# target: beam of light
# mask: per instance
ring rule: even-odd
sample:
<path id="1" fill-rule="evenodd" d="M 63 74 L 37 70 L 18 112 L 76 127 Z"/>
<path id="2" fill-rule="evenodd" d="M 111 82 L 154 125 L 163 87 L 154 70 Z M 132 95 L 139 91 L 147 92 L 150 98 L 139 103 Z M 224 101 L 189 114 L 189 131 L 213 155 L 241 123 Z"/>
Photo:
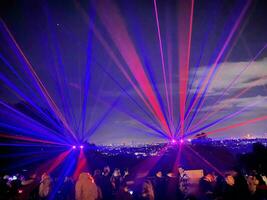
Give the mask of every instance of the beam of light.
<path id="1" fill-rule="evenodd" d="M 242 42 L 244 38 L 243 39 L 242 34 L 248 23 L 249 22 L 252 15 L 250 14 L 254 12 L 255 6 L 257 4 L 252 5 L 250 9 L 250 13 L 249 11 L 248 15 L 242 24 L 238 32 L 235 37 L 235 41 L 232 43 L 231 47 L 228 51 L 227 55 L 226 55 L 224 60 L 227 61 L 231 54 L 239 39 L 241 39 Z M 249 57 L 252 57 L 252 55 L 253 54 L 249 53 Z M 247 48 L 246 50 L 248 50 Z"/>
<path id="2" fill-rule="evenodd" d="M 89 19 L 93 22 L 91 23 L 89 23 L 88 38 L 87 47 L 87 52 L 86 67 L 84 83 L 84 93 L 82 105 L 82 112 L 81 116 L 82 128 L 82 137 L 85 137 L 85 125 L 87 109 L 87 105 L 89 93 L 89 86 L 91 73 L 92 57 L 92 52 L 93 36 L 92 25 L 94 20 L 95 14 L 94 9 L 90 9 L 91 12 L 89 13 L 93 13 L 93 17 L 92 17 Z"/>
<path id="3" fill-rule="evenodd" d="M 206 47 L 207 47 L 208 41 L 212 32 L 213 29 L 214 31 L 215 24 L 216 14 L 218 14 L 218 12 L 212 12 L 211 14 L 213 15 L 209 16 L 207 28 L 206 27 L 207 32 L 205 32 L 205 34 L 204 38 L 201 43 L 200 52 L 199 56 L 195 65 L 194 66 L 194 71 L 195 71 L 192 78 L 191 79 L 189 83 L 189 91 L 191 91 L 193 87 L 193 85 L 197 76 L 198 71 L 201 64 L 202 59 L 204 55 Z M 213 10 L 217 10 L 217 9 L 213 7 L 214 5 L 210 8 L 208 9 Z M 191 93 L 187 93 L 187 98 L 186 96 L 187 101 L 189 98 L 189 94 Z M 200 81 L 199 83 L 198 81 L 198 85 L 202 82 Z"/>
<path id="4" fill-rule="evenodd" d="M 28 143 L 23 142 L 23 143 L 20 141 L 25 141 L 27 140 L 23 140 L 19 141 L 17 139 L 15 143 L 5 142 L 7 143 L 0 142 L 0 146 L 3 147 L 28 147 L 26 148 L 31 147 L 40 147 L 40 143 L 34 143 L 26 142 Z M 43 142 L 42 145 L 45 145 Z"/>
<path id="5" fill-rule="evenodd" d="M 16 51 L 21 60 L 25 65 L 31 74 L 35 81 L 42 94 L 50 107 L 61 121 L 67 130 L 71 133 L 74 138 L 75 139 L 76 139 L 76 135 L 75 134 L 69 126 L 65 118 L 60 111 L 56 104 L 53 100 L 46 88 L 35 71 L 33 67 L 21 49 L 13 36 L 6 25 L 2 19 L 0 19 L 0 27 L 8 36 L 11 41 L 11 46 L 13 47 L 14 51 Z"/>
<path id="6" fill-rule="evenodd" d="M 20 128 L 16 126 L 12 125 L 9 125 L 5 123 L 0 123 L 0 128 L 7 131 L 4 132 L 8 132 L 9 135 L 19 133 L 21 135 L 28 137 L 36 137 L 41 132 L 38 130 L 33 131 L 32 128 L 34 127 L 28 128 L 31 130 L 27 130 L 24 128 Z M 47 138 L 48 136 L 50 142 L 51 141 L 55 140 L 55 141 L 63 144 L 67 144 L 67 143 L 64 139 L 66 138 L 60 139 L 62 138 L 58 138 L 53 135 L 47 134 L 42 134 L 42 135 L 38 137 L 38 139 Z"/>
<path id="7" fill-rule="evenodd" d="M 158 1 L 154 0 L 154 8 L 156 20 L 157 28 L 158 37 L 160 50 L 161 60 L 162 71 L 163 75 L 164 85 L 165 93 L 167 104 L 169 119 L 171 114 L 170 106 L 169 95 L 167 87 L 167 83 L 166 74 L 165 63 L 163 49 L 162 44 L 161 33 L 159 20 L 158 13 L 157 2 Z"/>
<path id="8" fill-rule="evenodd" d="M 142 92 L 143 92 L 146 98 L 149 102 L 153 110 L 153 112 L 157 117 L 160 122 L 163 129 L 166 133 L 170 135 L 167 120 L 165 119 L 159 104 L 155 95 L 152 88 L 151 84 L 148 79 L 138 55 L 130 38 L 128 32 L 122 19 L 117 9 L 114 4 L 110 3 L 110 1 L 105 1 L 105 3 L 96 4 L 97 11 L 103 24 L 108 32 L 111 38 L 118 49 L 122 57 L 129 68 L 132 75 L 135 79 Z M 125 76 L 125 69 L 120 68 L 123 66 L 118 66 Z M 112 16 L 112 19 L 107 13 L 106 7 Z"/>
<path id="9" fill-rule="evenodd" d="M 209 20 L 207 28 L 207 32 L 205 33 L 205 37 L 201 45 L 200 54 L 197 60 L 197 62 L 194 69 L 195 71 L 190 83 L 189 84 L 189 89 L 187 90 L 191 91 L 199 70 L 203 56 L 204 56 L 205 49 L 207 46 L 210 34 L 211 34 L 215 26 L 215 21 L 217 12 L 212 12 L 212 16 L 209 17 Z M 195 98 L 203 81 L 199 81 L 198 83 L 192 99 L 194 99 Z M 192 118 L 189 123 L 187 123 L 186 127 L 186 131 L 188 131 L 189 126 L 190 126 L 194 119 Z M 188 92 L 187 95 L 186 99 L 188 102 L 189 98 L 190 92 Z M 211 7 L 211 10 L 213 10 L 216 8 Z M 187 111 L 186 113 L 186 117 L 188 115 Z M 202 76 L 203 78 L 206 76 Z M 206 73 L 204 72 L 203 72 L 204 74 Z M 191 103 L 191 100 L 190 101 Z"/>
<path id="10" fill-rule="evenodd" d="M 123 93 L 125 93 L 128 98 L 145 114 L 148 118 L 156 124 L 157 124 L 157 123 L 151 115 L 136 101 L 129 93 L 128 91 L 127 93 L 127 89 L 126 89 L 114 78 L 112 74 L 107 71 L 103 66 L 98 63 L 96 63 L 98 67 L 100 67 L 101 71 L 102 69 L 108 77 L 121 89 Z"/>
<path id="11" fill-rule="evenodd" d="M 240 97 L 248 91 L 254 87 L 258 85 L 257 84 L 253 85 L 252 83 L 250 86 L 243 89 L 238 93 L 234 96 L 228 99 L 230 101 L 236 99 Z M 213 111 L 209 117 L 210 117 L 216 113 L 217 113 L 221 110 L 227 106 L 227 104 L 226 103 L 222 103 L 221 105 L 220 103 L 216 110 Z M 262 77 L 257 81 L 265 80 L 267 77 L 267 76 L 264 76 Z"/>
<path id="12" fill-rule="evenodd" d="M 43 130 L 42 133 L 43 134 L 39 137 L 47 136 L 54 139 L 61 141 L 66 141 L 66 138 L 62 138 L 62 136 L 60 136 L 53 130 L 49 128 L 44 126 L 40 123 L 31 118 L 8 105 L 0 100 L 0 104 L 2 105 L 9 110 L 9 113 L 6 112 L 7 117 L 8 116 L 12 116 L 13 121 L 15 119 L 16 119 L 16 123 L 21 122 L 21 124 L 26 125 L 30 125 L 27 127 L 31 127 L 32 130 L 34 128 L 38 130 Z M 0 125 L 4 126 L 4 127 L 16 130 L 19 130 L 14 126 L 9 126 L 6 124 L 4 124 L 0 123 Z M 4 114 L 5 113 L 2 109 L 2 113 Z M 51 135 L 51 133 L 54 133 L 54 135 Z M 10 112 L 11 110 L 11 114 Z M 23 130 L 22 131 L 23 133 Z"/>
<path id="13" fill-rule="evenodd" d="M 0 138 L 6 138 L 10 139 L 19 140 L 30 142 L 34 142 L 47 144 L 51 144 L 63 146 L 66 146 L 66 144 L 62 143 L 55 142 L 47 140 L 38 139 L 29 137 L 15 135 L 11 135 L 7 133 L 0 133 Z"/>
<path id="14" fill-rule="evenodd" d="M 66 151 L 57 156 L 57 157 L 50 162 L 49 163 L 49 168 L 47 168 L 47 173 L 49 174 L 53 172 L 65 159 L 68 156 L 71 151 L 72 150 L 67 150 L 69 151 Z"/>
<path id="15" fill-rule="evenodd" d="M 254 62 L 262 53 L 266 48 L 267 47 L 267 43 L 266 43 L 263 48 L 261 48 L 259 52 L 252 58 L 248 64 L 244 66 L 244 67 L 230 83 L 223 91 L 220 96 L 216 99 L 214 105 L 218 105 L 221 100 L 225 95 L 226 93 L 241 76 Z M 197 122 L 196 122 L 192 128 L 192 129 L 198 126 L 202 123 L 206 121 L 208 118 L 212 116 L 216 113 L 222 109 L 217 108 L 219 109 L 214 110 L 213 112 L 209 112 L 206 116 L 204 116 Z"/>
<path id="16" fill-rule="evenodd" d="M 43 156 L 36 155 L 32 155 L 26 159 L 22 161 L 18 162 L 17 163 L 12 165 L 5 169 L 4 170 L 20 169 L 19 170 L 24 166 L 28 166 L 31 165 L 45 161 L 46 162 L 52 157 L 53 157 L 55 153 L 52 150 L 51 154 L 50 152 L 46 152 L 46 154 L 41 155 Z"/>
<path id="17" fill-rule="evenodd" d="M 186 116 L 189 116 L 189 114 L 192 110 L 196 104 L 198 102 L 198 104 L 198 107 L 201 102 L 199 102 L 198 101 L 201 95 L 201 99 L 203 100 L 203 98 L 206 93 L 212 78 L 215 74 L 217 70 L 217 66 L 223 55 L 225 51 L 233 37 L 236 31 L 245 15 L 247 11 L 250 6 L 252 1 L 250 0 L 248 0 L 242 10 L 230 32 L 223 45 L 223 46 L 219 52 L 218 56 L 217 57 L 211 67 L 208 74 L 207 75 L 204 80 L 204 81 L 197 94 L 196 97 L 190 105 L 187 111 L 188 115 Z M 194 113 L 196 113 L 197 108 Z"/>
<path id="18" fill-rule="evenodd" d="M 171 34 L 168 26 L 166 26 L 166 31 L 167 31 L 166 35 L 167 45 L 167 60 L 168 66 L 169 72 L 168 70 L 169 84 L 168 82 L 169 86 L 170 110 L 170 124 L 171 132 L 174 132 L 175 127 L 174 126 L 174 115 L 173 92 L 173 74 L 172 76 L 173 70 L 173 60 L 172 54 L 173 48 L 171 40 Z M 171 21 L 168 17 L 167 23 L 168 22 Z"/>
<path id="19" fill-rule="evenodd" d="M 237 81 L 245 71 L 249 68 L 251 64 L 253 64 L 255 60 L 259 57 L 266 48 L 267 46 L 267 42 L 259 51 L 250 61 L 247 65 L 244 66 L 244 67 L 230 83 L 223 91 L 220 96 L 216 99 L 214 105 L 217 105 L 220 100 L 224 97 L 227 91 L 231 88 L 233 84 L 237 82 Z M 204 96 L 204 98 L 199 107 L 198 111 L 201 110 L 202 106 L 204 105 L 206 96 Z M 210 113 L 200 119 L 199 121 L 204 121 L 212 114 Z M 188 126 L 188 128 L 191 124 L 193 120 L 192 119 L 194 118 L 192 118 Z M 195 126 L 201 122 L 197 122 Z M 214 113 L 213 111 L 212 113 Z"/>
<path id="20" fill-rule="evenodd" d="M 34 92 L 32 88 L 26 83 L 16 71 L 12 65 L 5 59 L 3 55 L 0 52 L 0 58 L 5 64 L 14 74 L 19 81 L 30 91 L 33 96 L 37 99 L 39 98 Z M 33 101 L 24 94 L 21 92 L 18 93 L 23 95 L 22 99 L 24 97 L 25 100 L 37 110 L 39 111 L 39 112 L 45 120 L 47 120 L 56 127 L 58 127 L 58 124 L 55 123 L 51 118 L 52 117 L 46 116 L 48 115 L 37 106 L 36 105 Z M 9 80 L 8 83 L 9 86 L 12 85 L 12 88 L 15 88 L 15 91 L 20 91 L 14 86 L 13 85 Z M 3 75 L 0 75 L 1 78 L 5 83 L 7 79 L 6 78 L 2 79 Z"/>
<path id="21" fill-rule="evenodd" d="M 39 166 L 36 170 L 36 172 L 40 173 L 44 173 L 44 172 L 48 174 L 50 174 L 64 161 L 69 154 L 70 154 L 71 150 L 64 150 L 63 153 L 61 149 L 61 152 L 55 155 L 51 158 L 48 160 L 47 160 Z M 51 151 L 48 152 L 51 153 Z"/>
<path id="22" fill-rule="evenodd" d="M 247 110 L 249 108 L 253 107 L 258 104 L 260 103 L 264 103 L 261 101 L 256 101 L 249 105 L 244 107 L 237 111 L 233 113 L 222 117 L 214 121 L 213 121 L 202 127 L 192 131 L 193 132 L 189 132 L 187 136 L 190 135 L 192 135 L 196 133 L 200 133 L 199 132 L 211 127 L 212 127 L 222 122 L 233 118 L 239 115 L 243 112 Z"/>
<path id="23" fill-rule="evenodd" d="M 155 93 L 156 97 L 158 100 L 159 104 L 167 123 L 169 130 L 168 130 L 171 134 L 170 119 L 169 112 L 167 117 L 167 115 L 165 109 L 165 105 L 160 91 L 156 81 L 156 78 L 153 72 L 152 67 L 149 61 L 149 59 L 147 53 L 147 49 L 146 49 L 144 44 L 146 43 L 144 37 L 141 36 L 144 34 L 142 34 L 139 22 L 135 17 L 134 20 L 131 20 L 131 26 L 133 26 L 134 32 L 136 37 L 136 43 L 140 44 L 139 45 L 140 59 L 142 59 L 143 63 L 143 66 L 147 74 L 147 76 L 149 80 L 151 83 L 153 90 Z M 131 16 L 136 14 L 135 13 L 129 12 L 130 17 Z"/>
<path id="24" fill-rule="evenodd" d="M 150 124 L 152 123 L 147 122 L 147 120 L 146 119 L 142 119 L 139 117 L 135 116 L 132 112 L 128 111 L 125 109 L 120 108 L 117 106 L 113 108 L 115 109 L 121 113 L 126 115 L 130 117 L 134 120 L 139 123 L 145 127 L 150 129 L 155 132 L 156 132 L 157 136 L 159 133 L 161 137 L 168 139 L 167 135 L 159 129 L 159 128 L 152 125 Z M 106 103 L 107 102 L 101 100 L 102 103 L 107 104 L 109 105 L 107 106 L 111 106 L 110 104 Z"/>
<path id="25" fill-rule="evenodd" d="M 125 77 L 133 87 L 137 94 L 141 99 L 147 107 L 153 114 L 155 113 L 152 108 L 150 104 L 144 96 L 137 86 L 130 77 L 119 60 L 118 59 L 113 51 L 113 50 L 108 44 L 101 34 L 93 24 L 92 23 L 92 28 L 96 37 L 105 49 L 107 53 L 108 53 L 110 57 L 116 65 L 121 71 Z M 89 18 L 87 14 L 81 7 L 78 2 L 75 2 L 75 5 L 78 10 L 82 13 L 84 21 L 88 24 L 89 24 Z"/>
<path id="26" fill-rule="evenodd" d="M 44 2 L 43 6 L 42 7 L 46 16 L 48 27 L 49 28 L 52 41 L 52 47 L 55 53 L 55 55 L 57 62 L 55 69 L 56 75 L 56 79 L 57 79 L 60 96 L 62 100 L 64 113 L 65 115 L 63 116 L 69 117 L 70 121 L 77 127 L 76 119 L 73 112 L 73 108 L 68 88 L 67 83 L 67 77 L 65 71 L 65 66 L 63 62 L 56 34 L 52 26 L 53 22 L 51 16 L 51 14 L 48 7 L 47 2 Z M 64 88 L 66 88 L 64 93 Z"/>
<path id="27" fill-rule="evenodd" d="M 218 168 L 213 165 L 207 160 L 196 151 L 188 145 L 186 145 L 186 149 L 187 148 L 193 152 L 196 156 L 202 160 L 211 168 L 220 175 L 224 177 L 224 175 Z"/>
<path id="28" fill-rule="evenodd" d="M 18 127 L 14 125 L 12 125 L 5 123 L 0 123 L 0 127 L 4 130 L 7 130 L 4 132 L 8 132 L 8 134 L 15 133 L 20 133 L 18 134 L 28 137 L 26 136 L 34 137 L 38 137 L 40 139 L 44 139 L 49 138 L 49 141 L 53 141 L 59 142 L 63 144 L 67 144 L 68 143 L 64 140 L 65 138 L 62 139 L 58 137 L 55 136 L 57 135 L 51 135 L 52 132 L 44 132 L 39 130 L 41 129 L 34 130 L 32 129 L 37 127 L 35 127 L 33 126 L 28 128 L 28 131 L 27 129 Z M 42 133 L 42 135 L 38 136 L 39 133 Z M 14 117 L 13 117 L 14 119 L 16 118 Z"/>
<path id="29" fill-rule="evenodd" d="M 142 162 L 135 166 L 134 167 L 132 170 L 133 174 L 137 174 L 135 176 L 136 179 L 141 178 L 147 177 L 151 171 L 156 165 L 164 155 L 165 154 L 167 149 L 166 146 L 165 144 L 159 152 L 158 152 L 157 156 L 146 157 L 148 158 L 142 161 Z"/>
<path id="30" fill-rule="evenodd" d="M 183 146 L 184 140 L 182 139 L 179 140 L 178 149 L 177 155 L 174 165 L 174 167 L 181 164 L 181 157 L 184 145 Z"/>
<path id="31" fill-rule="evenodd" d="M 79 174 L 83 172 L 88 170 L 87 160 L 84 154 L 83 148 L 82 150 L 81 148 L 79 155 L 76 168 L 74 172 L 73 177 L 76 180 L 78 178 Z"/>
<path id="32" fill-rule="evenodd" d="M 155 79 L 150 66 L 146 63 L 145 62 L 145 66 L 149 75 L 150 80 L 152 84 L 152 86 L 155 92 L 157 98 L 159 102 L 160 107 L 162 111 L 163 115 L 166 120 L 166 122 L 168 126 L 168 132 L 171 133 L 171 130 L 169 122 L 167 115 L 165 111 L 164 103 L 159 90 L 157 85 L 155 81 Z M 169 135 L 168 133 L 167 135 Z"/>
<path id="33" fill-rule="evenodd" d="M 47 152 L 42 150 L 38 151 L 35 150 L 34 152 L 30 151 L 32 152 L 15 153 L 9 153 L 0 155 L 0 158 L 14 158 L 27 156 L 38 155 L 42 156 L 43 154 L 47 154 Z M 57 149 L 59 150 L 49 150 L 49 153 L 59 154 L 57 153 L 62 152 L 62 149 Z M 17 144 L 12 144 L 9 143 L 4 145 L 5 146 L 11 146 L 22 147 L 25 145 L 21 145 L 16 143 Z M 25 147 L 42 147 L 43 145 L 40 146 L 40 144 L 28 145 L 26 143 Z M 3 143 L 0 143 L 0 145 L 1 147 Z M 54 146 L 53 147 L 54 149 Z"/>
<path id="34" fill-rule="evenodd" d="M 42 113 L 43 111 L 36 105 L 32 102 L 30 98 L 26 96 L 13 84 L 4 76 L 0 73 L 0 78 L 11 90 L 14 94 L 20 98 L 21 98 L 27 102 L 31 105 L 38 111 Z M 0 100 L 0 104 L 4 106 L 10 110 L 12 110 L 12 111 L 26 119 L 26 118 L 28 119 L 35 124 L 38 124 L 39 126 L 45 128 L 43 129 L 48 129 L 48 130 L 53 132 L 53 130 L 47 127 L 46 127 L 35 120 L 16 110 L 7 104 Z M 56 125 L 56 129 L 57 128 L 60 126 Z M 50 121 L 52 121 L 51 119 Z M 55 125 L 55 122 L 54 123 Z"/>
<path id="35" fill-rule="evenodd" d="M 185 113 L 186 103 L 187 85 L 189 73 L 190 52 L 191 46 L 192 25 L 193 21 L 194 1 L 195 0 L 190 0 L 192 1 L 181 1 L 181 5 L 179 5 L 178 20 L 179 25 L 180 29 L 178 35 L 178 39 L 179 47 L 178 45 L 179 67 L 179 95 L 180 102 L 179 100 L 180 106 L 180 118 L 181 124 L 180 131 L 181 129 L 181 134 L 183 137 L 184 131 Z M 189 20 L 189 24 L 188 26 L 188 22 Z"/>
<path id="36" fill-rule="evenodd" d="M 248 124 L 255 123 L 261 121 L 267 120 L 267 115 L 264 116 L 255 118 L 248 120 L 238 123 L 227 126 L 213 130 L 213 131 L 206 132 L 205 134 L 209 135 L 212 134 L 218 133 L 224 131 L 230 130 L 236 128 L 248 125 Z M 199 136 L 195 136 L 195 138 L 201 137 Z"/>
<path id="37" fill-rule="evenodd" d="M 167 139 L 168 138 L 166 134 L 163 132 L 157 127 L 155 127 L 148 122 L 147 121 L 146 119 L 141 119 L 141 118 L 136 116 L 131 112 L 126 109 L 119 108 L 118 106 L 114 106 L 113 108 L 115 109 L 121 113 L 126 115 L 130 117 L 134 120 L 139 123 L 145 127 L 150 129 L 158 134 L 160 134 L 160 136 Z M 110 106 L 108 107 L 112 107 L 110 103 L 108 103 L 100 99 L 99 100 L 100 102 L 104 104 Z"/>
<path id="38" fill-rule="evenodd" d="M 49 199 L 57 199 L 56 196 L 65 179 L 66 176 L 70 176 L 75 166 L 75 161 L 73 153 L 72 151 L 63 162 L 61 165 L 63 166 L 58 177 L 58 178 L 57 182 L 53 185 L 52 192 Z"/>
<path id="39" fill-rule="evenodd" d="M 170 138 L 167 136 L 169 135 L 165 135 L 167 134 L 161 131 L 161 130 L 147 122 L 147 120 L 143 119 L 145 120 L 141 120 L 140 117 L 138 117 L 134 115 L 133 114 L 133 113 L 125 111 L 127 110 L 122 110 L 117 108 L 115 108 L 119 111 L 129 116 L 134 120 L 142 125 L 146 128 L 148 128 L 155 132 L 158 136 L 158 134 L 162 137 L 166 139 Z"/>
<path id="40" fill-rule="evenodd" d="M 180 142 L 175 141 L 177 142 L 172 144 L 175 144 L 177 148 L 176 150 L 175 159 L 173 164 L 172 171 L 176 176 L 178 172 L 177 170 L 177 166 L 180 166 L 181 164 L 181 159 L 182 151 L 184 151 L 184 149 L 182 147 L 182 143 Z M 169 185 L 168 186 L 169 188 Z"/>
<path id="41" fill-rule="evenodd" d="M 120 96 L 116 98 L 114 102 L 112 103 L 110 107 L 103 115 L 94 125 L 93 127 L 88 130 L 86 134 L 88 137 L 92 136 L 92 135 L 99 127 L 108 116 L 119 101 L 121 97 L 121 94 Z"/>

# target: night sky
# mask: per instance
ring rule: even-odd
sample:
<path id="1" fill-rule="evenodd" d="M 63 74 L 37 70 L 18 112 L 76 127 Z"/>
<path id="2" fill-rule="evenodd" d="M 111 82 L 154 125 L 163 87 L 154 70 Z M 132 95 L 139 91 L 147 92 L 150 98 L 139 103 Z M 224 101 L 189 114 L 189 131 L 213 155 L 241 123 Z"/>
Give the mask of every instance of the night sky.
<path id="1" fill-rule="evenodd" d="M 24 58 L 27 58 L 42 84 L 70 128 L 79 140 L 85 140 L 99 144 L 120 143 L 151 143 L 170 138 L 152 108 L 154 101 L 165 119 L 171 133 L 176 133 L 176 138 L 180 137 L 179 127 L 181 108 L 180 103 L 182 79 L 187 80 L 185 111 L 191 110 L 185 121 L 185 136 L 192 136 L 201 132 L 209 132 L 257 118 L 265 117 L 264 119 L 211 134 L 212 138 L 237 138 L 249 135 L 256 137 L 267 137 L 267 18 L 267 2 L 263 0 L 248 1 L 244 0 L 194 0 L 188 77 L 181 77 L 181 73 L 186 70 L 179 64 L 183 61 L 180 55 L 185 53 L 190 24 L 190 1 L 154 0 L 100 0 L 96 1 L 62 0 L 9 0 L 1 1 L 0 52 L 0 91 L 1 103 L 0 117 L 1 123 L 0 130 L 6 134 L 17 134 L 19 128 L 28 132 L 32 132 L 31 137 L 39 138 L 43 131 L 52 130 L 51 135 L 56 133 L 66 135 L 70 134 L 62 122 L 41 91 Z M 197 95 L 201 100 L 190 110 L 190 105 Z M 158 33 L 157 18 L 155 10 L 155 1 L 160 29 L 160 40 Z M 34 128 L 32 120 L 41 125 L 45 128 Z M 156 98 L 155 102 L 149 92 L 150 87 Z M 165 83 L 162 67 L 164 63 L 165 69 Z M 214 65 L 212 76 L 207 76 Z M 148 103 L 143 102 L 142 94 Z M 19 45 L 21 52 L 17 49 Z M 16 111 L 23 114 L 18 115 Z"/>

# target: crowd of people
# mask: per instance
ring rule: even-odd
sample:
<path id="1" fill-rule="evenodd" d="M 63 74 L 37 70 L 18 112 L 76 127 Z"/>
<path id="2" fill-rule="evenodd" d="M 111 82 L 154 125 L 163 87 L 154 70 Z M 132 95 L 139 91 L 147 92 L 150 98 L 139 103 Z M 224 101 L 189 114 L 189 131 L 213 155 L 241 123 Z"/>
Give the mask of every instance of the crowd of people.
<path id="1" fill-rule="evenodd" d="M 6 175 L 0 178 L 0 200 L 46 200 L 50 199 L 61 200 L 184 200 L 198 199 L 203 200 L 267 200 L 267 177 L 254 171 L 245 174 L 235 171 L 229 171 L 223 174 L 209 173 L 206 174 L 198 180 L 197 184 L 193 184 L 188 176 L 182 167 L 177 167 L 177 169 L 164 175 L 162 171 L 158 171 L 154 176 L 139 177 L 135 175 L 130 174 L 127 168 L 122 174 L 119 168 L 115 168 L 112 174 L 109 166 L 105 166 L 103 170 L 97 169 L 91 174 L 87 172 L 81 172 L 76 181 L 71 177 L 65 177 L 64 181 L 60 182 L 58 178 L 56 179 L 45 173 L 40 178 L 35 173 L 27 178 L 19 175 L 13 176 Z"/>

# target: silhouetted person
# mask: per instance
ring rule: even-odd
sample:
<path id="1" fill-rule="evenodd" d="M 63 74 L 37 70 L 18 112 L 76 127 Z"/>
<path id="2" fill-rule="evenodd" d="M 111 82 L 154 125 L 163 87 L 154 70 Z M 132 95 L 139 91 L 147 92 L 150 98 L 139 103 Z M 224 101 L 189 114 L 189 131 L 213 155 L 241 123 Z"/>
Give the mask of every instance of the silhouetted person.
<path id="1" fill-rule="evenodd" d="M 67 200 L 71 200 L 75 199 L 75 188 L 73 180 L 69 177 L 65 177 L 64 182 L 61 189 L 62 197 L 62 199 Z"/>
<path id="2" fill-rule="evenodd" d="M 133 199 L 132 195 L 131 195 L 128 187 L 126 183 L 123 183 L 119 190 L 119 191 L 115 196 L 115 200 L 131 200 Z"/>
<path id="3" fill-rule="evenodd" d="M 105 166 L 107 167 L 104 167 L 103 172 L 101 179 L 100 187 L 102 192 L 103 198 L 103 200 L 111 200 L 112 198 L 112 188 L 111 179 L 110 170 L 109 166 Z"/>
<path id="4" fill-rule="evenodd" d="M 166 199 L 171 200 L 182 199 L 183 197 L 183 196 L 179 188 L 179 179 L 175 174 L 171 172 L 172 173 L 168 173 L 166 179 L 166 188 L 165 192 L 166 191 L 165 195 Z"/>
<path id="5" fill-rule="evenodd" d="M 165 189 L 166 185 L 164 184 L 166 184 L 165 179 L 163 176 L 161 171 L 158 171 L 156 174 L 154 181 L 154 186 L 155 200 L 161 200 L 165 199 Z"/>

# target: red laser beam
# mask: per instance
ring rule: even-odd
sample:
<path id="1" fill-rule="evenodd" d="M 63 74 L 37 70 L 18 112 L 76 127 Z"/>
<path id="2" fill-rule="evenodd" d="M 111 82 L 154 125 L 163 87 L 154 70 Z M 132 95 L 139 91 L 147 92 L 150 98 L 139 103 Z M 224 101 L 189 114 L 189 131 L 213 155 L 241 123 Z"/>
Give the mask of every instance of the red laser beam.
<path id="1" fill-rule="evenodd" d="M 191 107 L 190 107 L 188 112 L 189 113 L 190 113 L 196 104 L 199 98 L 202 94 L 206 87 L 208 83 L 208 82 L 212 76 L 213 73 L 216 68 L 218 63 L 221 59 L 224 53 L 224 52 L 232 39 L 235 33 L 247 11 L 252 1 L 250 0 L 248 0 L 244 7 L 243 8 L 238 18 L 227 38 L 215 61 L 211 67 L 207 76 L 206 76 L 204 81 Z M 188 118 L 189 114 L 187 115 L 187 116 Z"/>
<path id="2" fill-rule="evenodd" d="M 191 150 L 191 152 L 192 152 L 198 157 L 202 160 L 210 167 L 216 172 L 222 176 L 224 176 L 224 174 L 217 168 L 213 165 L 207 160 L 192 148 L 188 146 L 185 147 Z"/>
<path id="3" fill-rule="evenodd" d="M 97 29 L 95 25 L 91 22 L 92 23 L 91 26 L 93 31 L 97 38 L 106 50 L 109 55 L 116 65 L 121 71 L 125 77 L 129 82 L 132 86 L 138 95 L 150 111 L 157 117 L 153 108 L 152 107 L 152 106 L 148 101 L 146 97 L 144 97 L 143 91 L 141 91 L 130 77 L 126 70 L 124 68 L 120 61 L 118 59 L 113 51 L 106 41 Z M 86 23 L 89 23 L 89 18 L 87 14 L 80 6 L 77 2 L 75 4 L 77 8 L 81 12 Z M 158 118 L 159 122 L 161 121 Z"/>
<path id="4" fill-rule="evenodd" d="M 115 5 L 109 1 L 105 1 L 105 3 L 100 3 L 96 4 L 97 11 L 103 24 L 108 32 L 111 38 L 118 49 L 125 62 L 129 68 L 132 75 L 135 79 L 138 85 L 148 101 L 152 108 L 154 112 L 153 112 L 160 122 L 163 129 L 169 136 L 170 134 L 169 127 L 161 109 L 158 101 L 153 90 L 150 82 L 145 72 L 140 59 L 132 42 L 129 35 L 122 18 L 119 14 L 119 11 Z"/>
<path id="5" fill-rule="evenodd" d="M 205 120 L 211 117 L 217 113 L 228 105 L 227 103 L 222 103 L 224 104 L 219 104 L 219 106 L 212 112 L 211 112 L 206 116 L 199 121 L 198 121 L 196 125 L 195 124 L 193 128 L 192 126 L 192 129 L 198 125 L 199 125 L 204 122 L 205 122 Z M 236 95 L 229 99 L 230 101 L 240 97 L 241 96 L 252 88 L 256 86 L 256 85 L 251 84 L 253 85 L 249 85 L 251 86 L 245 88 L 238 93 Z M 261 77 L 258 81 L 259 81 L 263 80 L 267 78 L 267 76 L 265 76 Z"/>
<path id="6" fill-rule="evenodd" d="M 72 134 L 75 139 L 76 137 L 76 135 L 75 134 L 69 126 L 66 119 L 60 111 L 53 99 L 50 95 L 46 88 L 40 79 L 30 62 L 25 55 L 18 44 L 10 31 L 3 20 L 0 17 L 0 21 L 8 34 L 10 38 L 14 44 L 16 48 L 22 57 L 27 66 L 35 80 L 42 93 L 42 94 L 45 98 L 48 104 L 54 112 L 62 122 L 67 130 Z"/>
<path id="7" fill-rule="evenodd" d="M 225 131 L 236 128 L 247 125 L 253 123 L 261 121 L 267 120 L 267 115 L 265 116 L 264 116 L 248 120 L 235 124 L 224 127 L 211 131 L 210 131 L 206 133 L 207 135 L 212 134 L 214 134 L 220 132 Z M 196 136 L 196 138 L 200 137 L 202 136 Z"/>
<path id="8" fill-rule="evenodd" d="M 23 140 L 21 141 L 35 142 L 40 143 L 51 144 L 65 146 L 66 144 L 56 142 L 44 140 L 32 138 L 29 137 L 21 136 L 10 135 L 6 133 L 0 133 L 0 138 L 7 138 L 17 140 Z"/>
<path id="9" fill-rule="evenodd" d="M 79 158 L 78 159 L 77 164 L 73 177 L 76 180 L 78 178 L 79 174 L 83 172 L 84 171 L 88 170 L 87 162 L 86 158 L 82 149 L 81 149 L 79 154 Z"/>
<path id="10" fill-rule="evenodd" d="M 50 162 L 49 167 L 47 170 L 48 175 L 49 174 L 55 170 L 65 159 L 69 154 L 71 151 L 72 150 L 67 150 L 69 151 L 66 151 L 62 153 Z"/>
<path id="11" fill-rule="evenodd" d="M 161 33 L 159 20 L 158 15 L 158 11 L 157 4 L 156 0 L 154 0 L 154 7 L 156 19 L 157 28 L 158 36 L 160 51 L 161 59 L 162 69 L 164 84 L 165 93 L 167 104 L 169 118 L 170 118 L 171 110 L 170 111 L 170 106 L 169 95 L 167 87 L 166 70 L 165 65 L 164 56 L 162 44 Z"/>
<path id="12" fill-rule="evenodd" d="M 226 93 L 232 86 L 233 84 L 237 82 L 237 81 L 241 76 L 249 67 L 264 51 L 267 47 L 267 42 L 259 51 L 250 61 L 241 71 L 230 83 L 223 91 L 220 97 L 215 101 L 214 105 L 218 105 L 217 104 L 222 98 Z M 206 120 L 210 115 L 211 114 L 209 114 L 205 116 L 200 119 L 192 128 L 196 127 L 197 126 L 202 122 Z M 203 105 L 205 101 L 205 96 L 198 110 L 199 111 Z M 190 129 L 189 130 L 190 132 Z"/>

